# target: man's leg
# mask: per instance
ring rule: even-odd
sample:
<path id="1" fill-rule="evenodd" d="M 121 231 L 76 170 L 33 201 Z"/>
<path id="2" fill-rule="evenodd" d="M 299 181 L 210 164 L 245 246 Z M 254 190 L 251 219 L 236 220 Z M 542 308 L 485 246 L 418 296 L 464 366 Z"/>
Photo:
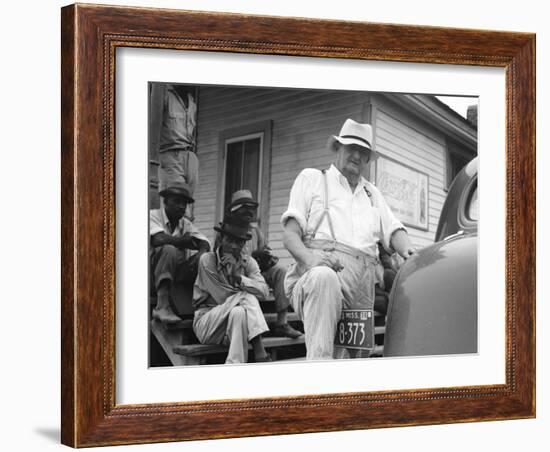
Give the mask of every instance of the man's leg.
<path id="1" fill-rule="evenodd" d="M 239 305 L 245 310 L 248 335 L 247 339 L 252 345 L 256 362 L 265 361 L 269 360 L 267 353 L 263 345 L 261 334 L 269 330 L 259 303 L 256 297 L 247 293 L 242 293 L 242 297 L 240 298 Z"/>
<path id="2" fill-rule="evenodd" d="M 190 187 L 192 196 L 198 182 L 199 161 L 195 153 L 189 150 L 173 150 L 171 151 L 164 151 L 159 153 L 159 159 L 160 165 L 158 170 L 159 192 L 174 182 L 186 182 Z"/>
<path id="3" fill-rule="evenodd" d="M 253 295 L 241 292 L 228 298 L 223 304 L 212 308 L 205 313 L 195 318 L 193 329 L 200 342 L 206 344 L 217 344 L 224 343 L 230 347 L 226 363 L 246 362 L 248 354 L 248 341 L 252 343 L 256 359 L 266 356 L 260 335 L 268 329 L 258 301 Z"/>
<path id="4" fill-rule="evenodd" d="M 287 321 L 287 313 L 290 302 L 285 293 L 284 287 L 284 283 L 286 272 L 286 268 L 280 264 L 276 264 L 266 271 L 262 273 L 269 287 L 273 289 L 274 294 L 277 317 L 275 326 L 272 330 L 273 334 L 293 338 L 301 337 L 302 333 L 296 330 L 289 325 Z"/>
<path id="5" fill-rule="evenodd" d="M 184 177 L 187 183 L 190 187 L 191 195 L 193 195 L 196 188 L 198 182 L 199 172 L 199 161 L 197 155 L 192 151 L 188 150 L 186 151 L 182 151 L 180 156 L 182 163 Z"/>
<path id="6" fill-rule="evenodd" d="M 157 294 L 157 304 L 153 311 L 153 318 L 165 323 L 173 323 L 182 320 L 173 311 L 170 306 L 170 299 L 172 291 L 172 285 L 178 268 L 182 263 L 184 259 L 184 253 L 172 245 L 165 245 L 154 250 L 152 266 L 153 266 L 154 277 Z"/>
<path id="7" fill-rule="evenodd" d="M 241 306 L 234 306 L 229 313 L 227 324 L 226 336 L 229 342 L 229 351 L 225 362 L 226 364 L 237 363 L 246 363 L 248 359 L 248 329 L 245 309 Z"/>
<path id="8" fill-rule="evenodd" d="M 337 322 L 341 314 L 342 300 L 342 294 L 339 280 L 337 274 L 330 268 L 323 266 L 319 266 L 311 269 L 300 278 L 293 289 L 292 304 L 303 320 L 307 353 L 307 359 L 333 359 L 334 341 Z"/>

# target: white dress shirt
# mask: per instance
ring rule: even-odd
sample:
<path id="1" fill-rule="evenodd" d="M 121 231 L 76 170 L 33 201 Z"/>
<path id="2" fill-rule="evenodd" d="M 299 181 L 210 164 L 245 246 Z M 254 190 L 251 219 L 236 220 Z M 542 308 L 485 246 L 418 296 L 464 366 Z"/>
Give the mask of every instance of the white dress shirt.
<path id="1" fill-rule="evenodd" d="M 405 229 L 402 223 L 396 219 L 379 190 L 371 183 L 361 176 L 357 186 L 353 193 L 347 180 L 333 164 L 326 172 L 328 191 L 328 204 L 336 241 L 357 249 L 373 256 L 378 256 L 377 242 L 381 241 L 385 248 L 393 252 L 390 242 L 392 234 L 399 229 Z M 291 190 L 288 208 L 281 217 L 283 227 L 289 218 L 294 218 L 300 226 L 303 232 L 304 238 L 311 236 L 316 225 L 324 210 L 325 194 L 323 175 L 319 169 L 306 168 L 298 175 Z M 333 240 L 327 217 L 321 223 L 315 235 L 315 239 Z"/>

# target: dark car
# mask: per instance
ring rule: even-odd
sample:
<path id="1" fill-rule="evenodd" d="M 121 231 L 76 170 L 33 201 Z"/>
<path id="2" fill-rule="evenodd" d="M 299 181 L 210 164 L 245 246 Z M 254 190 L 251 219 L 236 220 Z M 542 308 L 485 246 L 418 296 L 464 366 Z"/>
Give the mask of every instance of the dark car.
<path id="1" fill-rule="evenodd" d="M 478 250 L 478 236 L 477 232 L 478 206 L 477 184 L 478 178 L 478 158 L 466 165 L 456 177 L 451 186 L 441 213 L 434 244 L 423 249 L 404 263 L 397 275 L 390 295 L 384 344 L 384 356 L 410 356 L 476 353 L 478 346 L 477 262 Z"/>

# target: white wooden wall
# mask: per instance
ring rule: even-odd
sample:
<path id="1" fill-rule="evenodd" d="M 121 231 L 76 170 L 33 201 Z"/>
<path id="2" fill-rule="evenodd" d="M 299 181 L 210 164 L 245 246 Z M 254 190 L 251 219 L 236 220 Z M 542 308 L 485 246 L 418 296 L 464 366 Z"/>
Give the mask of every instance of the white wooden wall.
<path id="1" fill-rule="evenodd" d="M 446 167 L 446 149 L 445 136 L 425 122 L 413 116 L 381 96 L 374 96 L 373 101 L 373 119 L 375 138 L 375 146 L 379 153 L 427 174 L 429 178 L 428 206 L 429 208 L 428 231 L 411 227 L 407 227 L 410 236 L 414 244 L 420 248 L 433 242 L 440 214 L 446 195 L 445 187 Z"/>

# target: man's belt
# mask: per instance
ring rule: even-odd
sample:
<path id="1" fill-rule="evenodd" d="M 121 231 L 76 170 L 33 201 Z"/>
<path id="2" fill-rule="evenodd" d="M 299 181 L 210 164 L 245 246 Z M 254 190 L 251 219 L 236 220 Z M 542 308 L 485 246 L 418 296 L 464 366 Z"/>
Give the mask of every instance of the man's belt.
<path id="1" fill-rule="evenodd" d="M 324 251 L 336 251 L 344 253 L 356 258 L 361 258 L 370 260 L 374 264 L 378 264 L 378 258 L 348 245 L 338 242 L 330 240 L 316 239 L 312 240 L 306 240 L 304 243 L 306 247 L 312 249 L 316 249 Z"/>

